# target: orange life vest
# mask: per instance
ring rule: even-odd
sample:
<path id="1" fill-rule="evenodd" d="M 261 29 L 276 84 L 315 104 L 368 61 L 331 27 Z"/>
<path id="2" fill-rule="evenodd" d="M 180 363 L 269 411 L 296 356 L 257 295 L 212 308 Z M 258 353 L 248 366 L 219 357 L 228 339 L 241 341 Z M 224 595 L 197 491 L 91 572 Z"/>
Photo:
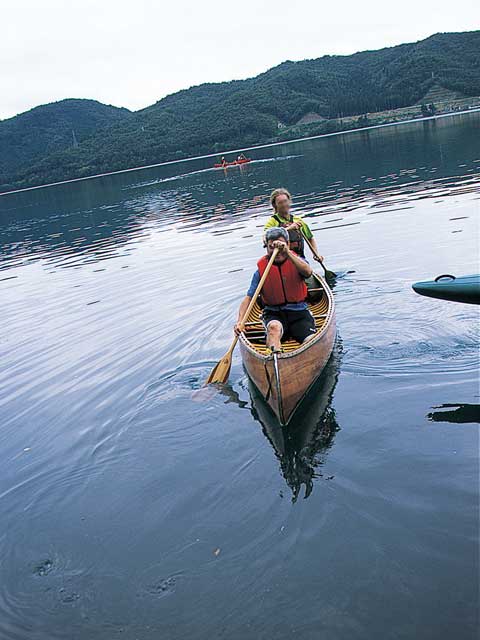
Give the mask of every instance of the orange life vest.
<path id="1" fill-rule="evenodd" d="M 274 263 L 269 272 L 262 289 L 261 295 L 263 303 L 268 306 L 280 306 L 289 303 L 296 303 L 305 301 L 307 294 L 307 288 L 304 280 L 291 260 L 287 258 L 283 263 L 279 264 Z M 258 268 L 261 278 L 269 262 L 269 256 L 263 256 L 257 263 Z"/>

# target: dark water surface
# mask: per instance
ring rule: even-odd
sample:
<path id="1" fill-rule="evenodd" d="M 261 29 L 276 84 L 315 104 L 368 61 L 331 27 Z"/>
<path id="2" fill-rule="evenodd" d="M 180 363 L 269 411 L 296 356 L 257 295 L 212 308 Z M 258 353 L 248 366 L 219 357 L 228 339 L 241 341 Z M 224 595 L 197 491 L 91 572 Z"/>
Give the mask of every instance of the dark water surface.
<path id="1" fill-rule="evenodd" d="M 478 308 L 419 297 L 412 292 L 410 284 L 442 273 L 467 274 L 479 271 L 480 115 L 472 114 L 255 150 L 252 164 L 227 171 L 209 170 L 212 160 L 199 160 L 47 189 L 0 197 L 0 438 L 0 640 L 211 639 L 474 639 L 478 631 Z M 260 238 L 271 188 L 286 185 L 314 231 L 328 267 L 342 274 L 335 284 L 339 340 L 313 399 L 287 434 L 282 432 L 251 389 L 236 352 L 229 386 L 206 392 L 200 388 L 212 365 L 227 349 L 236 312 L 262 248 Z"/>

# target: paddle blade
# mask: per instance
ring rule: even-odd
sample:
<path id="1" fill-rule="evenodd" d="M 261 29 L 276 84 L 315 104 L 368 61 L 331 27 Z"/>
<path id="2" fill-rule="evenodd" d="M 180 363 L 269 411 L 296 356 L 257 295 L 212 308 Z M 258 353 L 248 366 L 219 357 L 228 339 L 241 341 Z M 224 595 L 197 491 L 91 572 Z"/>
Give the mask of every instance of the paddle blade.
<path id="1" fill-rule="evenodd" d="M 209 376 L 205 382 L 206 385 L 210 384 L 215 383 L 225 384 L 228 380 L 231 368 L 232 356 L 230 350 L 216 365 L 212 370 Z"/>

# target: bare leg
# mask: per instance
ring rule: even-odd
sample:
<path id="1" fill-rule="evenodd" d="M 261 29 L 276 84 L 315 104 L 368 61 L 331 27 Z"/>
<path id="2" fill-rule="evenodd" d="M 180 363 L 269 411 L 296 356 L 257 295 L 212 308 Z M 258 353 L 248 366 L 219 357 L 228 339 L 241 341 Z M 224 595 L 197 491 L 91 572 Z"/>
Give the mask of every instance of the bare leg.
<path id="1" fill-rule="evenodd" d="M 281 338 L 283 334 L 283 326 L 279 321 L 275 320 L 271 320 L 267 326 L 267 337 L 266 342 L 267 346 L 275 350 L 279 350 L 281 347 Z"/>

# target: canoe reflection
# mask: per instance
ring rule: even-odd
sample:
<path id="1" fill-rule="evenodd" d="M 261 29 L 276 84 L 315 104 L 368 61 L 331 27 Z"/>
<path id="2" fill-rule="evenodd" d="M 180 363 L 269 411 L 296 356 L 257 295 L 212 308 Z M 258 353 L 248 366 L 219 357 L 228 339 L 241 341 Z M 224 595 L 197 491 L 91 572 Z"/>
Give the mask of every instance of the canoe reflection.
<path id="1" fill-rule="evenodd" d="M 341 344 L 338 339 L 331 357 L 324 370 L 303 404 L 288 426 L 282 427 L 254 385 L 249 380 L 249 390 L 252 402 L 252 416 L 261 423 L 265 435 L 273 447 L 280 464 L 281 473 L 292 492 L 292 502 L 296 501 L 304 484 L 305 488 L 304 498 L 308 498 L 313 489 L 315 478 L 324 477 L 320 471 L 327 451 L 332 446 L 335 433 L 340 430 L 332 403 L 335 388 L 339 375 L 341 355 Z"/>

